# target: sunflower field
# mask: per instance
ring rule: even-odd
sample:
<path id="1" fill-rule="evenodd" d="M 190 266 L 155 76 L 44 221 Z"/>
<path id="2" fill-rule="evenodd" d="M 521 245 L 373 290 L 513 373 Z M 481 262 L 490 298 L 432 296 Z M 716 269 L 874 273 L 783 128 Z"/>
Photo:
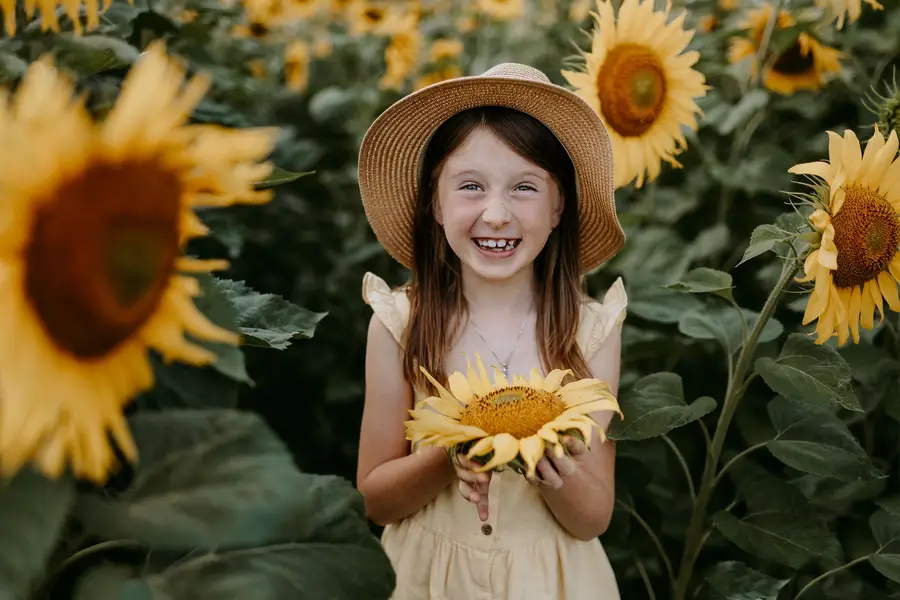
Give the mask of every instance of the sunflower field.
<path id="1" fill-rule="evenodd" d="M 626 599 L 809 600 L 900 598 L 900 81 L 900 7 L 895 0 L 110 0 L 0 0 L 0 195 L 0 600 L 63 598 L 172 600 L 390 597 L 395 577 L 353 485 L 362 405 L 366 329 L 371 312 L 359 294 L 367 270 L 398 286 L 408 275 L 383 252 L 365 220 L 356 185 L 356 157 L 363 132 L 381 111 L 403 95 L 428 84 L 511 61 L 532 65 L 579 94 L 601 115 L 613 139 L 618 211 L 628 239 L 623 252 L 588 276 L 589 290 L 598 298 L 620 276 L 628 293 L 619 406 L 610 436 L 617 441 L 616 513 L 602 540 Z"/>

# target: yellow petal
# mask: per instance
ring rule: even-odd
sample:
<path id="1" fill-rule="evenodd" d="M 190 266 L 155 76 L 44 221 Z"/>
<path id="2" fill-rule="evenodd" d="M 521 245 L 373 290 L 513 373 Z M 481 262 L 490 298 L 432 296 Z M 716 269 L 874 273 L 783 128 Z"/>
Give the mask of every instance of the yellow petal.
<path id="1" fill-rule="evenodd" d="M 494 437 L 492 436 L 488 436 L 477 441 L 470 449 L 465 456 L 470 459 L 474 457 L 486 454 L 492 450 Z"/>
<path id="2" fill-rule="evenodd" d="M 459 402 L 451 398 L 437 397 L 431 396 L 424 401 L 441 413 L 453 419 L 457 419 L 461 416 L 463 407 Z"/>
<path id="3" fill-rule="evenodd" d="M 537 368 L 533 368 L 530 373 L 529 384 L 532 387 L 536 389 L 543 389 L 544 381 L 542 376 Z"/>
<path id="4" fill-rule="evenodd" d="M 848 319 L 851 333 L 854 343 L 859 343 L 859 328 L 861 305 L 861 288 L 855 285 L 852 289 L 848 310 Z"/>
<path id="5" fill-rule="evenodd" d="M 572 370 L 565 370 L 555 369 L 548 374 L 543 383 L 542 390 L 549 392 L 556 392 L 559 388 L 564 378 L 568 375 L 572 374 Z"/>
<path id="6" fill-rule="evenodd" d="M 479 468 L 475 469 L 478 472 L 484 472 L 495 468 L 504 465 L 516 457 L 519 452 L 519 441 L 513 436 L 507 433 L 500 433 L 495 436 L 493 442 L 494 455 L 489 462 Z"/>
<path id="7" fill-rule="evenodd" d="M 505 376 L 500 368 L 495 366 L 494 369 L 494 377 L 495 387 L 499 388 L 502 387 L 508 387 L 509 384 Z"/>
<path id="8" fill-rule="evenodd" d="M 464 404 L 468 404 L 474 399 L 474 395 L 468 379 L 463 374 L 455 371 L 448 379 L 448 384 L 454 397 Z"/>
<path id="9" fill-rule="evenodd" d="M 817 176 L 829 182 L 832 171 L 832 167 L 829 163 L 822 161 L 821 161 L 798 164 L 788 169 L 788 172 L 792 174 L 803 174 Z"/>
<path id="10" fill-rule="evenodd" d="M 545 452 L 545 441 L 536 435 L 522 439 L 519 443 L 519 452 L 527 467 L 526 474 L 527 477 L 533 477 L 536 472 L 536 466 L 543 456 Z"/>
<path id="11" fill-rule="evenodd" d="M 452 400 L 454 399 L 453 395 L 444 388 L 441 384 L 436 381 L 433 377 L 424 367 L 420 367 L 420 370 L 438 391 L 441 397 L 448 400 Z"/>
<path id="12" fill-rule="evenodd" d="M 882 294 L 888 305 L 891 310 L 896 312 L 900 312 L 900 295 L 898 295 L 898 284 L 888 272 L 883 271 L 878 274 L 878 284 Z"/>

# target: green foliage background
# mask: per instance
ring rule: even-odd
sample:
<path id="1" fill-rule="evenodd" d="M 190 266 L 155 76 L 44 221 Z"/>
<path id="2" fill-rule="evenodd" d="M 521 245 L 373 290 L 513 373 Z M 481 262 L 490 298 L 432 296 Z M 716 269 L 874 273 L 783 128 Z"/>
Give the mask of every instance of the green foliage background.
<path id="1" fill-rule="evenodd" d="M 233 260 L 223 279 L 205 279 L 203 309 L 213 320 L 244 332 L 243 351 L 226 351 L 213 369 L 157 366 L 158 386 L 135 403 L 132 424 L 144 458 L 136 471 L 123 473 L 103 491 L 44 480 L 27 471 L 0 493 L 0 600 L 27 595 L 165 598 L 232 597 L 387 598 L 393 577 L 363 518 L 361 500 L 346 480 L 354 481 L 362 398 L 366 327 L 371 313 L 359 296 L 362 274 L 371 270 L 396 285 L 407 276 L 376 244 L 362 212 L 354 177 L 358 144 L 369 122 L 402 93 L 379 90 L 385 38 L 348 36 L 337 23 L 301 25 L 289 35 L 308 40 L 326 30 L 333 47 L 330 56 L 312 59 L 308 90 L 294 94 L 282 84 L 283 41 L 237 38 L 230 34 L 242 11 L 213 0 L 115 2 L 98 30 L 83 38 L 45 33 L 23 19 L 16 37 L 0 40 L 0 82 L 14 86 L 29 63 L 48 50 L 76 77 L 98 118 L 112 105 L 127 69 L 151 40 L 160 38 L 195 71 L 211 72 L 215 85 L 193 120 L 237 127 L 277 124 L 284 129 L 273 160 L 284 170 L 272 204 L 202 212 L 214 234 L 191 251 Z M 781 98 L 748 81 L 745 67 L 726 62 L 727 39 L 739 33 L 736 18 L 701 0 L 673 4 L 689 8 L 689 25 L 713 13 L 723 20 L 717 30 L 694 37 L 711 91 L 701 103 L 705 116 L 676 169 L 643 188 L 618 190 L 617 201 L 629 241 L 620 255 L 590 276 L 590 290 L 598 297 L 617 276 L 623 276 L 630 300 L 624 335 L 621 405 L 627 417 L 612 432 L 618 441 L 617 511 L 603 540 L 625 598 L 786 599 L 884 599 L 900 597 L 900 492 L 896 483 L 900 443 L 900 319 L 892 312 L 858 345 L 816 347 L 799 323 L 807 297 L 788 279 L 795 267 L 789 252 L 806 252 L 804 219 L 786 203 L 785 190 L 801 191 L 786 172 L 794 164 L 828 157 L 826 130 L 852 129 L 866 139 L 876 118 L 862 105 L 865 97 L 891 77 L 900 47 L 900 11 L 893 3 L 839 32 L 824 28 L 821 39 L 845 51 L 844 71 L 822 91 Z M 462 70 L 471 74 L 508 59 L 537 66 L 560 84 L 564 59 L 588 43 L 563 2 L 510 24 L 481 21 L 463 39 Z M 422 25 L 427 37 L 458 36 L 453 14 L 437 13 Z M 727 436 L 715 434 L 728 397 L 736 411 Z M 722 456 L 710 468 L 706 462 L 718 437 Z M 253 77 L 250 62 L 263 61 L 269 75 Z M 800 12 L 811 4 L 798 0 L 779 4 Z"/>

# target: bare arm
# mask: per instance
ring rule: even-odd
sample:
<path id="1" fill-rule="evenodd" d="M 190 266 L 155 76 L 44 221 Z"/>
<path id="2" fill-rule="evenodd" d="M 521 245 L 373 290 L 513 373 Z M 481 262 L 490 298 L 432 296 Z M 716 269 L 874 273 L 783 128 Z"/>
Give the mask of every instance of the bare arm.
<path id="1" fill-rule="evenodd" d="M 572 457 L 578 467 L 571 475 L 562 477 L 562 486 L 556 487 L 542 484 L 539 488 L 548 506 L 562 527 L 577 539 L 590 540 L 604 533 L 608 527 L 612 516 L 615 498 L 615 445 L 613 441 L 600 442 L 595 431 L 589 448 L 585 453 Z M 594 377 L 608 383 L 613 394 L 617 396 L 620 376 L 621 329 L 616 327 L 590 361 L 588 365 Z M 605 412 L 592 414 L 595 421 L 607 431 L 613 414 Z"/>
<path id="2" fill-rule="evenodd" d="M 364 497 L 368 517 L 377 524 L 384 525 L 398 521 L 416 512 L 437 496 L 442 489 L 454 481 L 455 476 L 443 449 L 431 448 L 410 455 L 404 422 L 410 418 L 408 410 L 412 408 L 413 393 L 403 374 L 401 349 L 382 322 L 374 314 L 369 325 L 366 355 L 365 402 L 360 436 L 357 477 L 357 487 Z"/>

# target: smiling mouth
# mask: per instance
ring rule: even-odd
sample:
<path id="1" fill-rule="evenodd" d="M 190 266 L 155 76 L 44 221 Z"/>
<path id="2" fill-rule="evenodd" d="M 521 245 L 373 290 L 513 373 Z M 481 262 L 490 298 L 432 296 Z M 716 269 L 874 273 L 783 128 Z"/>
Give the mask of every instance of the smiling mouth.
<path id="1" fill-rule="evenodd" d="M 521 238 L 473 238 L 472 241 L 478 248 L 485 251 L 499 254 L 513 251 L 521 241 Z"/>

